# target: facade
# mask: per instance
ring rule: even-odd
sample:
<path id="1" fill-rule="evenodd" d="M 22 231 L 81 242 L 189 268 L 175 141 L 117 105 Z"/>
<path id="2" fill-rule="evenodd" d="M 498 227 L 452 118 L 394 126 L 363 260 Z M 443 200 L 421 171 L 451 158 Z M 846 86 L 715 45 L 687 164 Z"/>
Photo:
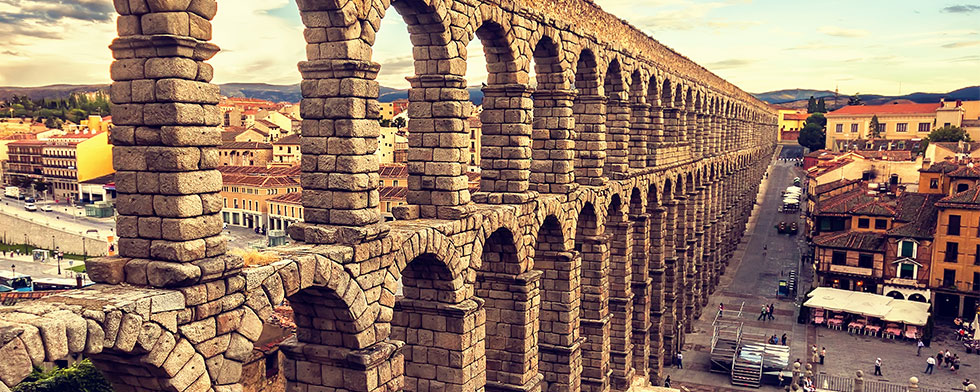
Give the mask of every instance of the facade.
<path id="1" fill-rule="evenodd" d="M 481 170 L 482 122 L 479 116 L 472 116 L 467 119 L 470 134 L 468 143 L 469 145 L 468 154 L 469 172 L 480 172 Z"/>
<path id="2" fill-rule="evenodd" d="M 227 142 L 218 147 L 221 166 L 265 166 L 273 161 L 273 145 L 262 142 Z"/>
<path id="3" fill-rule="evenodd" d="M 33 181 L 43 180 L 44 176 L 44 163 L 43 152 L 46 142 L 39 140 L 20 140 L 8 144 L 8 159 L 3 170 L 4 179 L 4 183 L 10 185 L 26 184 Z M 27 185 L 18 185 L 24 187 Z"/>
<path id="4" fill-rule="evenodd" d="M 225 127 L 221 135 L 223 143 L 240 142 L 268 142 L 270 139 L 268 134 L 261 131 L 256 128 L 251 128 L 247 129 L 240 127 Z"/>
<path id="5" fill-rule="evenodd" d="M 803 127 L 805 122 L 809 115 L 806 110 L 796 109 L 778 109 L 779 123 L 778 142 L 789 141 L 794 142 L 799 138 L 799 134 Z"/>
<path id="6" fill-rule="evenodd" d="M 811 186 L 818 186 L 840 180 L 863 180 L 873 182 L 914 185 L 919 183 L 919 170 L 923 164 L 922 157 L 914 157 L 908 150 L 890 151 L 872 151 L 852 151 L 844 153 L 824 152 L 815 152 L 804 158 L 808 182 Z"/>
<path id="7" fill-rule="evenodd" d="M 869 128 L 873 118 L 877 116 L 879 123 L 879 133 L 878 138 L 893 140 L 920 140 L 925 137 L 933 130 L 942 126 L 937 126 L 937 119 L 942 104 L 938 103 L 922 104 L 911 103 L 907 104 L 896 104 L 857 106 L 847 106 L 826 114 L 827 122 L 826 134 L 828 146 L 838 146 L 838 141 L 855 142 L 860 141 L 861 145 L 866 140 L 871 138 L 872 134 Z"/>
<path id="8" fill-rule="evenodd" d="M 975 183 L 965 190 L 945 197 L 937 204 L 939 214 L 936 235 L 936 245 L 933 251 L 933 266 L 930 276 L 930 285 L 935 288 L 935 312 L 940 317 L 971 317 L 980 305 L 980 185 Z"/>
<path id="9" fill-rule="evenodd" d="M 114 174 L 107 175 L 84 181 L 79 182 L 79 191 L 76 200 L 84 204 L 96 203 L 104 201 L 110 202 L 114 200 L 116 196 L 114 184 Z"/>
<path id="10" fill-rule="evenodd" d="M 272 143 L 272 161 L 268 164 L 275 166 L 291 166 L 300 162 L 301 154 L 301 142 L 300 135 L 296 134 L 291 134 L 278 139 Z"/>
<path id="11" fill-rule="evenodd" d="M 45 181 L 49 184 L 52 196 L 57 201 L 64 201 L 73 202 L 80 201 L 79 196 L 81 192 L 79 184 L 88 181 L 114 173 L 112 162 L 112 151 L 113 147 L 108 141 L 109 132 L 101 132 L 95 133 L 87 132 L 71 133 L 50 138 L 46 142 L 43 151 L 43 170 Z"/>
<path id="12" fill-rule="evenodd" d="M 378 148 L 375 153 L 378 157 L 380 164 L 390 164 L 396 162 L 396 149 L 400 146 L 407 146 L 407 129 L 401 129 L 393 127 L 381 127 L 380 137 L 378 139 Z"/>
<path id="13" fill-rule="evenodd" d="M 980 160 L 980 142 L 975 141 L 969 142 L 961 141 L 959 142 L 935 142 L 929 143 L 924 156 L 928 162 L 942 162 L 948 159 L 960 160 L 968 158 Z"/>
<path id="14" fill-rule="evenodd" d="M 296 191 L 278 195 L 267 200 L 268 224 L 267 236 L 270 246 L 281 244 L 288 241 L 286 231 L 291 224 L 297 223 L 303 221 L 302 191 Z"/>
<path id="15" fill-rule="evenodd" d="M 300 191 L 299 174 L 299 166 L 270 168 L 255 166 L 222 166 L 218 168 L 222 176 L 222 189 L 221 194 L 223 201 L 222 221 L 229 225 L 252 228 L 268 228 L 268 200 L 280 195 Z"/>

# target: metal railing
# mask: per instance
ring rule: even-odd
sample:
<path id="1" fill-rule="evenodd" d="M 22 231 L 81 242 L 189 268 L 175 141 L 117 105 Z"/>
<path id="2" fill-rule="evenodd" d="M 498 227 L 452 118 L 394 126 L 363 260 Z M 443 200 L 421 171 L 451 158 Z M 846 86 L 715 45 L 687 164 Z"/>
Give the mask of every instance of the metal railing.
<path id="1" fill-rule="evenodd" d="M 855 379 L 850 377 L 821 374 L 815 374 L 813 381 L 816 388 L 839 392 L 854 392 Z M 894 383 L 865 379 L 863 383 L 863 392 L 908 392 L 909 386 L 905 384 Z M 920 385 L 917 390 L 920 392 L 940 392 L 961 391 L 961 388 L 950 388 L 948 389 L 924 387 Z"/>

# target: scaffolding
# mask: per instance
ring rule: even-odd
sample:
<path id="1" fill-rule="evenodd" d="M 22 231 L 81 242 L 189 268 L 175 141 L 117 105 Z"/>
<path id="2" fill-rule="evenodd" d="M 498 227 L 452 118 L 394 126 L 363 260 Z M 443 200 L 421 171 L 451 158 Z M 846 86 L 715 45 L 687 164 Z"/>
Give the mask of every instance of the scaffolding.
<path id="1" fill-rule="evenodd" d="M 742 319 L 744 306 L 744 301 L 738 310 L 719 310 L 713 322 L 713 333 L 711 343 L 711 371 L 730 374 L 733 385 L 759 388 L 763 382 L 763 375 L 768 372 L 784 370 L 789 364 L 789 346 L 767 344 L 767 335 L 763 332 L 750 327 L 746 327 Z"/>

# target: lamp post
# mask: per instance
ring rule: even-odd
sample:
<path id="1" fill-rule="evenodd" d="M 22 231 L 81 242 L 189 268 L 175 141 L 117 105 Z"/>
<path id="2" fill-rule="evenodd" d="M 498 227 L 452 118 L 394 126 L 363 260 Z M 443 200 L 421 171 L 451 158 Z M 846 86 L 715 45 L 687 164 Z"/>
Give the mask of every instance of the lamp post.
<path id="1" fill-rule="evenodd" d="M 61 266 L 61 257 L 59 257 L 59 251 L 60 247 L 55 246 L 55 253 L 54 257 L 55 257 L 57 261 L 58 271 L 58 276 L 62 275 Z M 54 236 L 52 236 L 52 239 L 54 239 Z"/>

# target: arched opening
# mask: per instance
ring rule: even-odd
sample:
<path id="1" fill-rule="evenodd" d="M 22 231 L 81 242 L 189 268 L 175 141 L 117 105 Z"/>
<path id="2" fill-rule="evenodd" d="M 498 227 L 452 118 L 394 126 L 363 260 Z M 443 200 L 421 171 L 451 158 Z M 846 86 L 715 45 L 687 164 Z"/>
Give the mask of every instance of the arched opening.
<path id="1" fill-rule="evenodd" d="M 522 274 L 522 265 L 513 233 L 505 228 L 499 228 L 490 235 L 484 244 L 481 267 L 476 280 L 476 295 L 485 301 L 486 317 L 486 340 L 487 382 L 508 390 L 526 385 L 534 385 L 542 380 L 538 370 L 538 342 L 536 333 L 539 329 L 540 279 L 542 274 L 538 270 Z"/>
<path id="2" fill-rule="evenodd" d="M 905 297 L 902 293 L 893 290 L 887 293 L 886 296 L 896 299 L 903 300 L 905 299 Z"/>
<path id="3" fill-rule="evenodd" d="M 577 94 L 574 101 L 573 110 L 576 134 L 575 143 L 575 151 L 576 157 L 574 162 L 576 183 L 584 185 L 600 185 L 604 184 L 603 175 L 603 168 L 606 156 L 605 123 L 605 109 L 606 98 L 601 95 L 599 89 L 599 80 L 598 65 L 592 51 L 586 49 L 581 52 L 576 65 L 574 86 Z"/>
<path id="4" fill-rule="evenodd" d="M 633 297 L 631 284 L 632 262 L 632 222 L 627 218 L 621 198 L 616 193 L 611 199 L 607 212 L 605 229 L 610 249 L 609 262 L 610 277 L 608 281 L 609 293 L 609 307 L 611 318 L 610 365 L 612 369 L 612 386 L 616 389 L 628 388 L 630 370 L 632 366 L 632 350 L 631 331 Z"/>
<path id="5" fill-rule="evenodd" d="M 476 38 L 468 47 L 467 52 L 474 51 L 482 44 L 488 75 L 483 87 L 482 111 L 479 116 L 481 125 L 480 146 L 480 184 L 481 195 L 473 200 L 479 202 L 504 203 L 515 203 L 523 201 L 500 197 L 487 197 L 482 193 L 509 194 L 525 194 L 529 189 L 531 158 L 531 143 L 533 107 L 527 67 L 517 60 L 511 33 L 498 23 L 486 20 L 476 31 Z"/>
<path id="6" fill-rule="evenodd" d="M 610 273 L 608 261 L 609 257 L 608 238 L 599 225 L 594 207 L 591 203 L 586 203 L 579 214 L 577 222 L 575 241 L 575 249 L 580 252 L 582 259 L 581 335 L 586 339 L 582 346 L 582 379 L 583 389 L 602 390 L 608 386 L 609 381 L 607 376 L 610 369 L 609 359 L 610 323 L 608 282 Z"/>
<path id="7" fill-rule="evenodd" d="M 649 354 L 650 302 L 652 288 L 649 271 L 649 263 L 651 224 L 651 217 L 645 209 L 641 192 L 639 188 L 634 188 L 631 193 L 628 214 L 628 218 L 632 225 L 631 276 L 630 284 L 632 299 L 632 318 L 627 326 L 631 331 L 632 357 L 632 366 L 637 377 L 647 377 Z"/>
<path id="8" fill-rule="evenodd" d="M 928 302 L 927 298 L 921 294 L 915 293 L 908 297 L 908 300 L 912 301 L 923 302 L 923 303 Z"/>
<path id="9" fill-rule="evenodd" d="M 574 182 L 574 170 L 575 148 L 573 137 L 574 125 L 572 119 L 572 110 L 574 94 L 571 90 L 561 63 L 558 45 L 549 36 L 544 36 L 536 43 L 533 54 L 536 87 L 533 97 L 534 108 L 533 115 L 531 184 L 538 192 L 549 193 L 566 193 L 570 191 Z"/>
<path id="10" fill-rule="evenodd" d="M 581 260 L 575 252 L 568 251 L 564 234 L 556 216 L 548 216 L 539 230 L 535 244 L 534 269 L 542 273 L 541 284 L 541 302 L 538 333 L 540 354 L 539 366 L 547 386 L 541 390 L 570 390 L 580 385 L 581 349 L 580 351 L 581 338 L 579 333 Z"/>
<path id="11" fill-rule="evenodd" d="M 661 92 L 661 100 L 663 127 L 663 142 L 662 146 L 667 147 L 675 147 L 679 140 L 678 127 L 679 113 L 679 109 L 676 105 L 674 94 L 673 86 L 670 80 L 665 78 L 663 81 Z"/>
<path id="12" fill-rule="evenodd" d="M 606 143 L 606 156 L 604 172 L 608 177 L 614 173 L 624 174 L 628 172 L 629 164 L 628 158 L 629 142 L 630 111 L 626 91 L 626 85 L 619 61 L 614 59 L 608 66 L 604 82 L 604 91 L 606 95 L 605 137 Z"/>
<path id="13" fill-rule="evenodd" d="M 476 304 L 459 303 L 461 278 L 454 276 L 445 263 L 432 253 L 424 253 L 414 258 L 401 273 L 401 295 L 397 295 L 391 325 L 391 338 L 405 343 L 404 356 L 404 390 L 409 391 L 424 391 L 460 388 L 469 383 L 469 377 L 463 378 L 462 370 L 475 366 L 475 362 L 481 359 L 474 356 L 479 350 L 471 345 L 477 342 L 463 341 L 462 335 L 472 334 L 482 329 L 483 325 L 475 323 L 479 310 Z M 447 331 L 453 331 L 453 336 L 444 336 Z M 446 376 L 437 377 L 438 373 Z"/>
<path id="14" fill-rule="evenodd" d="M 631 81 L 629 95 L 629 109 L 630 109 L 628 138 L 629 140 L 629 167 L 632 169 L 641 169 L 647 167 L 647 158 L 650 148 L 649 132 L 650 128 L 650 106 L 646 99 L 646 91 L 644 88 L 644 79 L 639 69 L 635 70 L 631 76 Z"/>

